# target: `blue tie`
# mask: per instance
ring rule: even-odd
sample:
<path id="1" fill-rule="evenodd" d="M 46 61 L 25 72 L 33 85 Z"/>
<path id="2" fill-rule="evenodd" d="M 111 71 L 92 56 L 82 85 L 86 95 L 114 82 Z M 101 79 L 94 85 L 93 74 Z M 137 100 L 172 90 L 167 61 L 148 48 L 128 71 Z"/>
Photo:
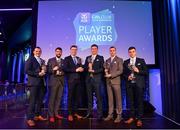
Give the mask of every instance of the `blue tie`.
<path id="1" fill-rule="evenodd" d="M 76 60 L 76 57 L 73 57 L 73 60 L 76 66 L 77 63 Z"/>

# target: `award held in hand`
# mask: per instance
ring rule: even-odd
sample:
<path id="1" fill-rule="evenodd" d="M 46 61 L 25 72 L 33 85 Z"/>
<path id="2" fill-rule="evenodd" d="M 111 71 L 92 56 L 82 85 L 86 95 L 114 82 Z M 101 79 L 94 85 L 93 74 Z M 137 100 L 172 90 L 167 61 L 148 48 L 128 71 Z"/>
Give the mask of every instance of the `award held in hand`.
<path id="1" fill-rule="evenodd" d="M 58 68 L 56 72 L 56 75 L 61 76 L 64 74 L 62 69 L 63 65 L 63 62 L 61 60 L 57 62 L 58 64 L 57 63 Z"/>
<path id="2" fill-rule="evenodd" d="M 93 64 L 92 59 L 90 56 L 87 60 L 88 62 L 88 67 L 89 71 L 91 71 L 93 70 L 92 67 Z M 90 73 L 90 77 L 93 77 L 93 73 L 91 72 Z"/>
<path id="3" fill-rule="evenodd" d="M 134 70 L 134 66 L 135 68 L 136 66 L 132 64 L 128 64 L 128 67 L 131 72 L 130 77 L 131 75 L 132 81 L 131 79 L 131 83 L 136 83 L 136 79 Z"/>
<path id="4" fill-rule="evenodd" d="M 110 73 L 110 63 L 106 62 L 104 64 L 105 73 L 105 77 L 107 77 L 107 79 Z"/>
<path id="5" fill-rule="evenodd" d="M 47 72 L 47 68 L 45 64 L 45 63 L 44 61 L 41 65 L 41 72 L 45 74 Z"/>

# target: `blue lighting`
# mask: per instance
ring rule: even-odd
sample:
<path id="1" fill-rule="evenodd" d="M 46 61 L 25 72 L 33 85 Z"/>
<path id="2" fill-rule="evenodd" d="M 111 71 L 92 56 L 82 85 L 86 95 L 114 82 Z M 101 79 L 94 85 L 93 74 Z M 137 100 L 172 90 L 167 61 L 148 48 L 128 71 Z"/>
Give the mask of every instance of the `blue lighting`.
<path id="1" fill-rule="evenodd" d="M 12 75 L 12 80 L 14 83 L 15 79 L 15 69 L 16 65 L 17 55 L 16 54 L 12 57 L 14 57 L 13 60 Z"/>

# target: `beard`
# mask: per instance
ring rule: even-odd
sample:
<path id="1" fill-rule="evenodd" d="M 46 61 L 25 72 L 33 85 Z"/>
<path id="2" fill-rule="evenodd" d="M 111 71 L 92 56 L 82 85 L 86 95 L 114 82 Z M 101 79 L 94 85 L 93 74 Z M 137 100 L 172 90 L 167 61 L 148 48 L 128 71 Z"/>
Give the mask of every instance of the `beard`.
<path id="1" fill-rule="evenodd" d="M 56 55 L 57 58 L 60 58 L 62 56 L 60 55 Z"/>

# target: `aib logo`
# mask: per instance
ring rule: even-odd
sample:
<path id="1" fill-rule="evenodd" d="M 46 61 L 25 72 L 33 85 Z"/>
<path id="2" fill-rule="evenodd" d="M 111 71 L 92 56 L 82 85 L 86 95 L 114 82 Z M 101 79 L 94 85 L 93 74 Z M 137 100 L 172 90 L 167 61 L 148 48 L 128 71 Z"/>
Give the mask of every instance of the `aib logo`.
<path id="1" fill-rule="evenodd" d="M 80 23 L 89 23 L 90 21 L 90 13 L 80 13 Z"/>

